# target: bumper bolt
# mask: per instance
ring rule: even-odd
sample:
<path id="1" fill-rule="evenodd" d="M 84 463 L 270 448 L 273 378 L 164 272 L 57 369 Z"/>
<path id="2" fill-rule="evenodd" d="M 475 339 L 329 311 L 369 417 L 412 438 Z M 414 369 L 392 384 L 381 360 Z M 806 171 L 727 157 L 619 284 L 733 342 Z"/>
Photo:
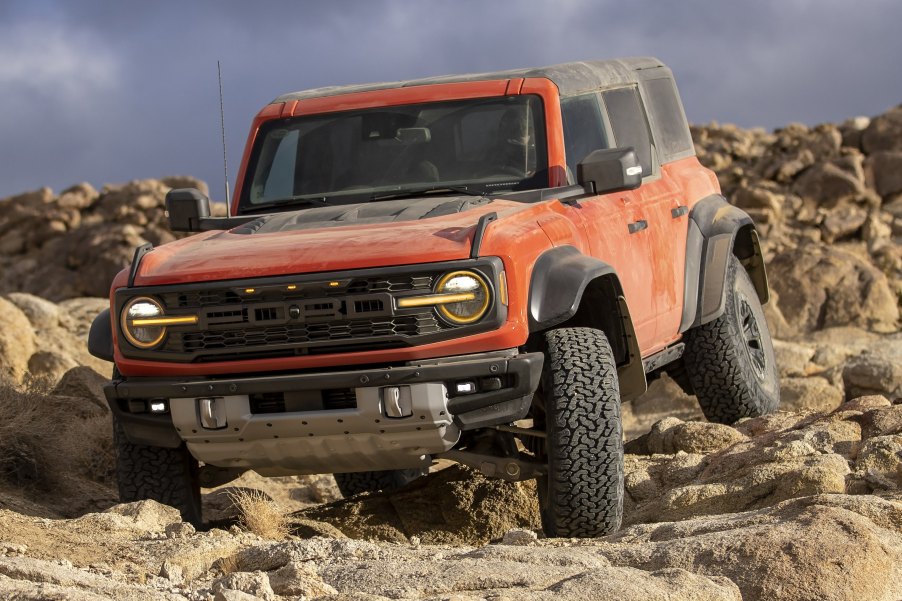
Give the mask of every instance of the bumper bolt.
<path id="1" fill-rule="evenodd" d="M 361 384 L 367 384 L 369 381 L 369 377 L 365 375 L 363 376 L 361 376 L 359 380 Z"/>

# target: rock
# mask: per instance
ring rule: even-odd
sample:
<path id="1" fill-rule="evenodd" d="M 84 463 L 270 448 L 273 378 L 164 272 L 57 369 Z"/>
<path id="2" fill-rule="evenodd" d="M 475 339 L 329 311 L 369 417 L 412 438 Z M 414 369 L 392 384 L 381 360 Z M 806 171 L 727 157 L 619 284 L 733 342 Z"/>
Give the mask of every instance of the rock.
<path id="1" fill-rule="evenodd" d="M 861 421 L 863 438 L 867 438 L 898 434 L 902 434 L 902 404 L 890 405 L 889 401 L 884 397 L 875 397 L 884 403 L 878 408 L 867 410 L 862 417 Z"/>
<path id="2" fill-rule="evenodd" d="M 28 361 L 35 350 L 35 344 L 34 333 L 26 315 L 16 306 L 0 296 L 0 380 L 7 378 L 20 383 L 28 369 Z"/>
<path id="3" fill-rule="evenodd" d="M 210 196 L 209 188 L 206 182 L 191 176 L 168 176 L 160 179 L 160 182 L 165 186 L 172 188 L 193 188 L 197 189 L 203 194 L 208 197 Z"/>
<path id="4" fill-rule="evenodd" d="M 186 538 L 192 536 L 196 531 L 193 525 L 187 522 L 178 522 L 167 525 L 164 531 L 168 538 Z"/>
<path id="5" fill-rule="evenodd" d="M 868 169 L 872 174 L 875 190 L 881 197 L 888 198 L 902 191 L 902 149 L 893 151 L 876 152 L 868 157 L 867 163 Z"/>
<path id="6" fill-rule="evenodd" d="M 595 599 L 616 599 L 626 601 L 644 601 L 650 599 L 681 599 L 734 600 L 739 601 L 743 598 L 737 587 L 726 578 L 705 578 L 683 569 L 670 569 L 658 570 L 648 573 L 642 571 L 625 568 L 612 568 L 588 571 L 571 578 L 566 579 L 548 589 L 556 598 L 567 599 L 583 599 L 587 601 Z"/>
<path id="7" fill-rule="evenodd" d="M 79 366 L 71 369 L 64 375 L 53 391 L 54 395 L 69 396 L 87 399 L 104 409 L 109 408 L 103 390 L 103 386 L 109 380 L 88 367 Z"/>
<path id="8" fill-rule="evenodd" d="M 882 344 L 877 345 L 854 357 L 849 358 L 847 363 L 843 369 L 842 374 L 848 396 L 853 397 L 873 394 L 884 395 L 891 399 L 902 398 L 902 335 L 895 335 L 884 340 Z"/>
<path id="9" fill-rule="evenodd" d="M 219 589 L 214 596 L 214 601 L 260 601 L 261 597 L 244 592 L 231 589 Z"/>
<path id="10" fill-rule="evenodd" d="M 653 424 L 667 417 L 675 417 L 685 421 L 703 420 L 704 418 L 696 398 L 688 394 L 680 388 L 677 382 L 665 374 L 649 383 L 647 392 L 635 399 L 622 405 L 621 410 L 624 434 L 627 440 L 633 439 L 642 434 L 648 433 Z"/>
<path id="11" fill-rule="evenodd" d="M 855 471 L 869 482 L 873 488 L 882 489 L 898 489 L 902 484 L 902 434 L 886 435 L 868 439 L 862 446 L 855 463 Z"/>
<path id="12" fill-rule="evenodd" d="M 458 464 L 421 478 L 398 492 L 365 495 L 295 512 L 293 516 L 331 524 L 349 537 L 401 542 L 407 543 L 410 536 L 418 536 L 424 544 L 452 544 L 467 541 L 485 543 L 501 537 L 512 528 L 539 528 L 539 521 L 534 480 L 515 483 L 486 478 L 479 473 Z"/>
<path id="13" fill-rule="evenodd" d="M 871 119 L 866 116 L 858 116 L 846 120 L 840 126 L 840 130 L 842 134 L 842 147 L 849 147 L 861 150 L 861 142 L 863 131 L 871 124 Z"/>
<path id="14" fill-rule="evenodd" d="M 73 566 L 71 562 L 65 561 L 54 562 L 32 557 L 0 558 L 0 598 L 12 600 L 29 599 L 47 599 L 71 601 L 94 601 L 134 599 L 148 599 L 148 601 L 164 601 L 167 597 L 161 594 L 127 582 L 117 581 L 84 571 Z"/>
<path id="15" fill-rule="evenodd" d="M 824 219 L 821 225 L 824 241 L 830 244 L 839 240 L 850 238 L 861 230 L 868 218 L 868 213 L 863 209 L 854 205 L 846 205 L 829 212 Z"/>
<path id="16" fill-rule="evenodd" d="M 30 376 L 50 382 L 52 384 L 57 382 L 70 370 L 78 367 L 78 363 L 69 356 L 46 351 L 40 351 L 33 354 L 28 361 L 28 371 Z"/>
<path id="17" fill-rule="evenodd" d="M 145 532 L 165 532 L 167 527 L 181 522 L 181 515 L 177 509 L 151 500 L 134 502 L 116 505 L 108 509 L 105 513 L 124 517 L 134 530 Z"/>
<path id="18" fill-rule="evenodd" d="M 81 210 L 87 209 L 93 205 L 99 197 L 97 190 L 90 183 L 81 183 L 70 187 L 63 191 L 58 198 L 57 202 L 60 207 Z"/>
<path id="19" fill-rule="evenodd" d="M 824 207 L 835 207 L 845 201 L 853 199 L 864 192 L 864 183 L 853 174 L 834 163 L 818 163 L 803 172 L 797 179 L 793 187 L 793 191 L 805 200 Z"/>
<path id="20" fill-rule="evenodd" d="M 807 600 L 812 599 L 893 599 L 902 595 L 902 584 L 893 575 L 902 557 L 902 539 L 899 526 L 902 522 L 902 505 L 871 497 L 851 497 L 843 495 L 819 495 L 785 502 L 771 509 L 653 526 L 644 525 L 628 528 L 606 539 L 612 543 L 603 547 L 602 554 L 616 565 L 630 566 L 649 571 L 670 568 L 686 569 L 710 577 L 719 576 L 728 578 L 737 585 L 745 599 Z"/>
<path id="21" fill-rule="evenodd" d="M 770 284 L 778 292 L 781 312 L 797 332 L 805 332 L 834 326 L 853 325 L 881 332 L 896 331 L 899 315 L 899 307 L 884 274 L 854 254 L 835 248 L 809 246 L 784 252 L 775 256 L 768 266 Z"/>
<path id="22" fill-rule="evenodd" d="M 777 366 L 781 377 L 794 376 L 804 376 L 809 375 L 811 363 L 817 348 L 807 344 L 784 341 L 775 339 L 773 342 Z"/>
<path id="23" fill-rule="evenodd" d="M 683 422 L 675 418 L 667 418 L 655 424 L 650 431 L 647 445 L 650 453 L 662 453 L 671 454 L 680 452 L 689 453 L 713 453 L 743 441 L 748 438 L 730 426 L 706 422 Z"/>
<path id="24" fill-rule="evenodd" d="M 781 400 L 780 409 L 786 411 L 831 411 L 839 407 L 845 399 L 844 391 L 822 377 L 815 376 L 811 377 L 790 377 L 782 378 L 780 384 Z"/>
<path id="25" fill-rule="evenodd" d="M 328 595 L 338 594 L 336 589 L 322 581 L 314 565 L 310 562 L 292 562 L 269 574 L 269 582 L 276 595 L 299 597 L 306 599 L 310 599 Z"/>
<path id="26" fill-rule="evenodd" d="M 25 293 L 12 293 L 6 295 L 6 299 L 16 305 L 26 316 L 34 328 L 41 329 L 50 329 L 59 326 L 59 308 L 56 304 L 36 296 Z"/>
<path id="27" fill-rule="evenodd" d="M 533 530 L 519 529 L 512 529 L 505 533 L 502 539 L 502 544 L 507 545 L 512 545 L 516 546 L 529 545 L 533 543 L 537 540 L 537 535 Z"/>
<path id="28" fill-rule="evenodd" d="M 884 114 L 874 118 L 862 134 L 862 149 L 869 154 L 882 151 L 902 150 L 902 105 L 888 111 Z"/>
<path id="29" fill-rule="evenodd" d="M 675 454 L 627 455 L 625 483 L 627 502 L 624 517 L 625 524 L 681 520 L 700 515 L 712 515 L 768 507 L 794 497 L 827 493 L 845 493 L 850 471 L 849 464 L 856 456 L 862 440 L 862 426 L 858 423 L 864 411 L 884 411 L 888 408 L 872 400 L 858 399 L 826 414 L 780 414 L 745 420 L 736 426 L 732 444 L 704 455 L 679 451 Z M 658 423 L 648 435 L 648 452 L 666 448 L 671 451 L 679 444 L 678 428 L 686 424 L 671 418 Z M 871 421 L 883 419 L 878 414 L 868 417 Z"/>
<path id="30" fill-rule="evenodd" d="M 275 598 L 275 594 L 270 584 L 268 576 L 262 572 L 236 572 L 219 579 L 213 583 L 212 590 L 215 594 L 225 591 L 237 591 L 252 596 L 253 599 L 259 599 L 265 601 L 271 601 Z"/>
<path id="31" fill-rule="evenodd" d="M 79 184 L 64 191 L 58 198 L 48 189 L 0 200 L 5 205 L 0 220 L 0 293 L 13 291 L 30 293 L 54 301 L 83 296 L 106 297 L 109 291 L 109 285 L 116 273 L 130 263 L 135 247 L 149 240 L 158 245 L 185 235 L 170 233 L 165 215 L 164 199 L 170 183 L 206 189 L 206 185 L 194 178 L 177 177 L 164 180 L 137 180 L 124 184 L 107 186 L 99 193 L 88 184 Z M 224 207 L 215 204 L 216 211 L 224 214 Z"/>
<path id="32" fill-rule="evenodd" d="M 741 188 L 735 193 L 731 199 L 733 204 L 745 210 L 761 210 L 762 214 L 769 213 L 772 221 L 781 221 L 783 216 L 783 212 L 786 199 L 785 196 L 777 194 L 770 190 L 760 187 L 749 187 L 745 188 Z"/>

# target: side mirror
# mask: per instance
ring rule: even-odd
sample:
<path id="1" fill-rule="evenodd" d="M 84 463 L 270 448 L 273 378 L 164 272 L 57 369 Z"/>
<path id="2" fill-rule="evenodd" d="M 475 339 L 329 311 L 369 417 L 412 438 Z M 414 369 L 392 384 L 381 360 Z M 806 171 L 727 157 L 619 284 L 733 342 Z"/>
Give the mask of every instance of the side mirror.
<path id="1" fill-rule="evenodd" d="M 198 232 L 203 231 L 201 221 L 210 218 L 210 199 L 198 190 L 193 188 L 171 189 L 167 194 L 165 200 L 166 209 L 168 213 L 170 227 L 171 231 L 186 232 Z"/>
<path id="2" fill-rule="evenodd" d="M 636 189 L 641 185 L 642 175 L 642 168 L 633 147 L 626 148 L 600 149 L 592 152 L 577 165 L 577 180 L 579 184 L 583 185 L 588 193 L 602 194 L 620 191 Z"/>

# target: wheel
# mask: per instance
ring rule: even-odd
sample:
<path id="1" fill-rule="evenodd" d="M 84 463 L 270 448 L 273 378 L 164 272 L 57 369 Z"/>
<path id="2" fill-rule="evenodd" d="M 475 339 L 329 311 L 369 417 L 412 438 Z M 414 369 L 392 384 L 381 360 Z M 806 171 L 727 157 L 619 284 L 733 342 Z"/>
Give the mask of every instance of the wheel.
<path id="1" fill-rule="evenodd" d="M 395 492 L 425 474 L 427 470 L 415 468 L 413 469 L 404 469 L 380 471 L 371 471 L 344 473 L 335 473 L 334 477 L 340 492 L 346 498 L 365 492 Z"/>
<path id="2" fill-rule="evenodd" d="M 725 311 L 719 318 L 688 331 L 685 338 L 684 364 L 691 384 L 704 414 L 709 421 L 730 425 L 743 417 L 753 417 L 771 413 L 778 408 L 780 397 L 779 380 L 772 341 L 757 293 L 748 275 L 736 257 L 731 256 L 727 274 Z"/>
<path id="3" fill-rule="evenodd" d="M 113 435 L 116 452 L 116 470 L 120 502 L 131 502 L 149 499 L 174 507 L 180 511 L 183 520 L 199 527 L 202 523 L 198 462 L 191 456 L 184 444 L 175 449 L 135 444 L 129 441 L 120 422 L 113 416 Z"/>
<path id="4" fill-rule="evenodd" d="M 539 479 L 537 486 L 543 530 L 548 537 L 597 537 L 613 532 L 621 525 L 624 491 L 623 476 L 624 468 L 619 386 L 616 367 L 611 347 L 603 331 L 587 328 L 564 328 L 547 332 L 545 336 L 546 353 L 541 389 L 547 438 L 545 447 L 549 474 Z"/>

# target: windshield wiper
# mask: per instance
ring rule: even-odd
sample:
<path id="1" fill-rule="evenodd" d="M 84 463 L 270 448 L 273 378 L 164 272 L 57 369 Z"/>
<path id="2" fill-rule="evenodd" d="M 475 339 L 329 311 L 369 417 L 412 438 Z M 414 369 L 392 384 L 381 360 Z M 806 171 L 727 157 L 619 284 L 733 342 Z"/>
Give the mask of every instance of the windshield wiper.
<path id="1" fill-rule="evenodd" d="M 327 197 L 317 197 L 297 196 L 284 198 L 265 203 L 257 204 L 252 205 L 243 209 L 243 213 L 254 213 L 274 208 L 288 207 L 293 206 L 332 206 Z"/>
<path id="2" fill-rule="evenodd" d="M 484 197 L 487 193 L 487 191 L 468 186 L 437 185 L 435 186 L 425 187 L 410 189 L 404 189 L 378 194 L 374 194 L 370 197 L 370 201 L 376 201 L 406 198 L 425 195 L 455 193 L 471 196 Z"/>

